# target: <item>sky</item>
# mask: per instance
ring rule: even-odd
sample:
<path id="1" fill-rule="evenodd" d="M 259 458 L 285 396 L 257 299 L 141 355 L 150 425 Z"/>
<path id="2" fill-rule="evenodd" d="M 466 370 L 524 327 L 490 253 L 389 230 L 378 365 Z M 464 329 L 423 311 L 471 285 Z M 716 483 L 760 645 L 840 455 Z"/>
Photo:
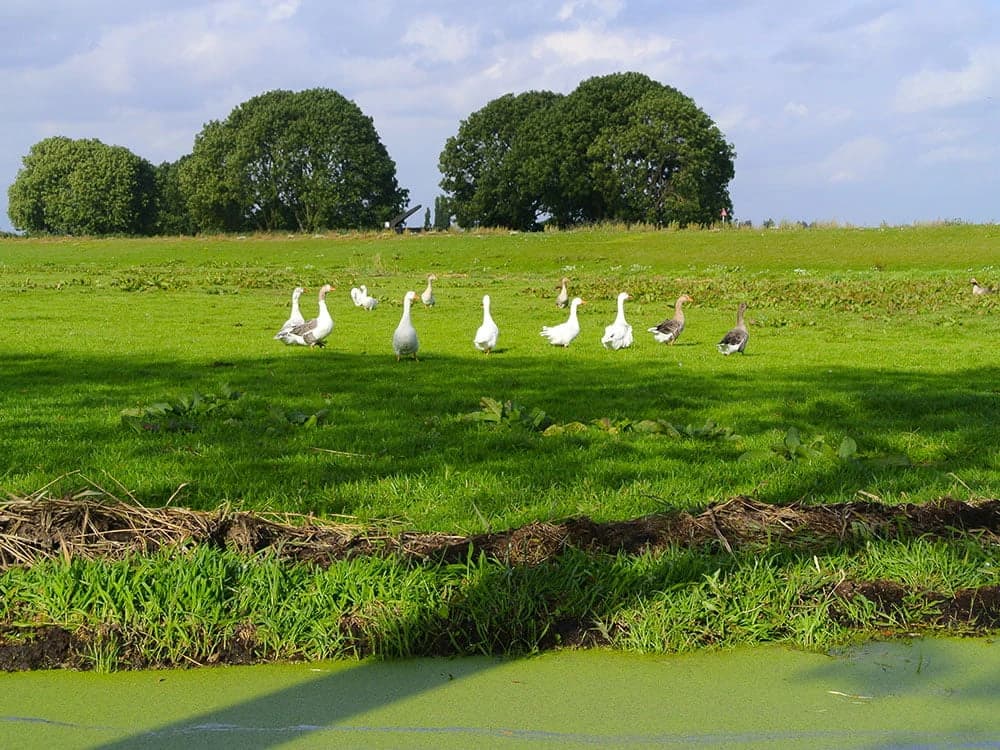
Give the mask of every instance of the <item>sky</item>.
<path id="1" fill-rule="evenodd" d="M 455 0 L 331 2 L 324 0 L 90 0 L 4 0 L 0 5 L 0 103 L 0 230 L 11 230 L 6 194 L 32 145 L 47 137 L 93 138 L 126 148 L 155 164 L 185 156 L 205 123 L 226 118 L 235 106 L 266 90 L 331 88 L 356 103 L 372 122 L 396 165 L 399 184 L 409 190 L 410 206 L 432 207 L 441 190 L 438 158 L 445 142 L 468 116 L 503 94 L 543 90 L 567 94 L 586 78 L 634 70 L 684 92 L 713 119 L 737 153 L 730 191 L 737 220 L 814 221 L 858 226 L 901 225 L 948 220 L 990 224 L 1000 219 L 1000 0 L 841 0 L 687 0 L 507 0 L 501 4 Z"/>

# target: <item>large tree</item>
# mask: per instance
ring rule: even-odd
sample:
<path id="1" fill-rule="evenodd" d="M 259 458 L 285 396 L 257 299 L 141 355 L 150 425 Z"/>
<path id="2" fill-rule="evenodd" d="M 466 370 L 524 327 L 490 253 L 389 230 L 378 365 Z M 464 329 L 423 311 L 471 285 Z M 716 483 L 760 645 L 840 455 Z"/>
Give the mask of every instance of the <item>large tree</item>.
<path id="1" fill-rule="evenodd" d="M 628 222 L 644 222 L 661 226 L 673 222 L 683 226 L 689 224 L 708 224 L 717 220 L 723 207 L 731 215 L 732 206 L 727 186 L 734 175 L 734 152 L 712 120 L 688 97 L 673 89 L 651 90 L 628 107 L 623 121 L 600 131 L 587 151 L 593 191 L 606 215 Z"/>
<path id="2" fill-rule="evenodd" d="M 733 175 L 733 151 L 711 119 L 687 96 L 640 73 L 618 73 L 585 80 L 566 97 L 545 92 L 546 99 L 532 99 L 538 94 L 507 95 L 491 102 L 462 123 L 458 135 L 447 142 L 440 161 L 442 186 L 454 202 L 459 223 L 467 226 L 483 224 L 527 228 L 543 217 L 560 226 L 608 220 L 662 224 L 712 223 L 723 207 L 732 210 L 727 186 Z"/>
<path id="3" fill-rule="evenodd" d="M 124 147 L 107 145 L 96 139 L 73 140 L 62 136 L 54 136 L 35 143 L 23 160 L 23 166 L 8 191 L 8 213 L 14 227 L 31 233 L 81 234 L 145 234 L 150 232 L 153 222 L 155 185 L 153 166 Z"/>
<path id="4" fill-rule="evenodd" d="M 397 185 L 394 163 L 379 138 L 372 121 L 356 105 L 331 89 L 314 89 L 298 92 L 277 90 L 261 94 L 236 107 L 224 122 L 210 121 L 197 136 L 191 157 L 180 166 L 180 179 L 192 215 L 200 228 L 222 230 L 279 229 L 312 231 L 329 228 L 375 228 L 400 211 L 407 201 L 407 191 Z"/>
<path id="5" fill-rule="evenodd" d="M 546 158 L 546 187 L 543 198 L 546 207 L 555 222 L 562 225 L 619 218 L 610 212 L 603 193 L 594 183 L 594 166 L 590 148 L 603 131 L 624 126 L 627 122 L 629 106 L 649 92 L 668 88 L 639 73 L 630 72 L 612 74 L 588 79 L 582 82 L 551 111 L 542 131 L 543 145 L 541 152 Z"/>
<path id="6" fill-rule="evenodd" d="M 560 95 L 545 91 L 533 91 L 518 95 L 508 94 L 490 102 L 461 123 L 457 135 L 448 139 L 439 159 L 439 168 L 443 176 L 440 186 L 450 194 L 450 204 L 460 226 L 501 226 L 520 229 L 535 229 L 541 206 L 538 182 L 527 178 L 523 171 L 524 166 L 515 155 L 519 149 L 519 141 L 527 136 L 524 128 L 535 116 L 546 111 L 559 99 Z"/>

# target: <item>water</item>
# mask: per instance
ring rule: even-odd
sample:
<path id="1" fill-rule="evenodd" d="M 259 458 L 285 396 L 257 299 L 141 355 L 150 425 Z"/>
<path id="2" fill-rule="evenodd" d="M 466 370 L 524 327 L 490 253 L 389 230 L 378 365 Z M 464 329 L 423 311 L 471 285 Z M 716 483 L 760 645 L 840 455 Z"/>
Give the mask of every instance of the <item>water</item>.
<path id="1" fill-rule="evenodd" d="M 825 656 L 772 647 L 687 655 L 645 656 L 596 651 L 556 652 L 526 659 L 422 659 L 392 662 L 294 664 L 122 673 L 107 675 L 59 671 L 0 675 L 0 748 L 109 748 L 548 748 L 641 747 L 716 748 L 1000 748 L 1000 645 L 984 639 L 874 643 Z"/>

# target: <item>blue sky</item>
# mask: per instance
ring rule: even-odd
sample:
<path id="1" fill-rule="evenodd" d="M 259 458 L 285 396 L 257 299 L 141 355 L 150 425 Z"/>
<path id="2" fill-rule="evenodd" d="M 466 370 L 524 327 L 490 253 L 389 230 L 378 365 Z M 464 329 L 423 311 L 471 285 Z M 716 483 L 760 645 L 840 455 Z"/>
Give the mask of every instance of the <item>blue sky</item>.
<path id="1" fill-rule="evenodd" d="M 124 146 L 154 163 L 175 160 L 192 149 L 194 137 L 208 120 L 225 118 L 235 105 L 269 89 L 332 88 L 356 102 L 373 122 L 396 165 L 399 183 L 410 190 L 411 204 L 431 205 L 440 192 L 437 160 L 444 143 L 465 117 L 504 93 L 544 89 L 566 94 L 587 77 L 634 70 L 682 90 L 713 118 L 738 153 L 731 190 L 737 219 L 825 221 L 862 226 L 957 219 L 976 223 L 1000 221 L 1000 4 L 997 0 L 814 2 L 810 0 L 649 1 L 597 0 L 510 0 L 492 5 L 446 0 L 405 3 L 392 0 L 347 3 L 306 0 L 139 1 L 3 0 L 0 16 L 4 42 L 0 47 L 0 229 L 10 229 L 6 193 L 32 144 L 55 134 Z"/>

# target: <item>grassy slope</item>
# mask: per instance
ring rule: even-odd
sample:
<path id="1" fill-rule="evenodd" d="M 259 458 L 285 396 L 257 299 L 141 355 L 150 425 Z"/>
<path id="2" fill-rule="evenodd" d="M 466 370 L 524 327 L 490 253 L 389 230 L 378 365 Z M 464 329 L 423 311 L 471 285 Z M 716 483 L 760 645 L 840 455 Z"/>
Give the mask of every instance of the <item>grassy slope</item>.
<path id="1" fill-rule="evenodd" d="M 400 518 L 418 528 L 476 531 L 580 513 L 615 519 L 672 507 L 690 507 L 744 492 L 772 501 L 850 499 L 860 490 L 892 500 L 925 500 L 951 492 L 997 496 L 1000 425 L 997 348 L 983 345 L 999 333 L 997 299 L 972 299 L 967 282 L 970 272 L 990 279 L 997 253 L 994 227 L 654 233 L 593 232 L 521 235 L 74 241 L 8 241 L 0 246 L 0 298 L 8 323 L 0 333 L 2 483 L 7 492 L 29 493 L 72 470 L 109 487 L 119 485 L 147 504 L 163 503 L 184 483 L 176 502 L 206 508 L 226 501 L 249 508 Z M 662 419 L 683 427 L 715 422 L 740 436 L 738 440 L 587 433 L 548 437 L 520 428 L 489 428 L 462 421 L 484 395 L 541 409 L 555 422 Z M 327 279 L 338 286 L 329 303 L 337 325 L 325 351 L 287 348 L 270 338 L 286 314 L 289 288 L 300 281 L 315 289 Z M 201 393 L 218 394 L 226 383 L 246 395 L 215 412 L 191 417 L 195 431 L 135 434 L 121 426 L 119 412 Z M 872 458 L 906 455 L 912 467 L 827 459 L 788 461 L 770 451 L 790 427 L 835 447 L 848 435 Z M 438 307 L 413 312 L 422 343 L 420 363 L 394 361 L 389 345 L 406 288 L 420 289 L 427 271 L 437 272 Z M 537 330 L 566 316 L 552 304 L 554 281 L 565 272 L 585 299 L 581 337 L 567 350 L 548 347 Z M 634 294 L 626 310 L 638 339 L 632 350 L 607 353 L 598 343 L 621 288 Z M 693 294 L 686 332 L 675 347 L 656 346 L 644 329 L 663 318 L 680 292 Z M 741 298 L 749 302 L 752 337 L 747 356 L 723 358 L 714 349 Z M 487 359 L 471 348 L 482 293 L 490 292 L 501 335 L 499 351 Z M 352 307 L 346 290 L 361 282 L 383 301 L 372 314 Z M 317 430 L 295 427 L 286 415 L 323 412 L 326 420 Z M 84 482 L 74 475 L 57 484 L 70 490 Z M 304 303 L 307 316 L 316 308 L 311 292 Z"/>

